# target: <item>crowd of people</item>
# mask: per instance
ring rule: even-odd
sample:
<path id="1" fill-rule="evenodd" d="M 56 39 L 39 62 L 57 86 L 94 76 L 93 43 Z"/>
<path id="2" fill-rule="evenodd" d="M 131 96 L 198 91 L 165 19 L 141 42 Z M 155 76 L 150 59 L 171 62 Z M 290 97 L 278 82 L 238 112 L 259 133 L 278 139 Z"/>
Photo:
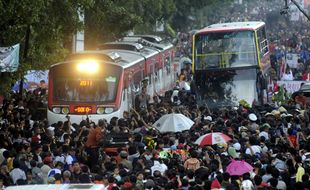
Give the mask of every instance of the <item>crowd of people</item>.
<path id="1" fill-rule="evenodd" d="M 33 120 L 31 99 L 6 99 L 1 110 L 1 139 L 0 159 L 1 165 L 0 182 L 2 188 L 12 185 L 39 184 L 95 183 L 104 184 L 107 189 L 253 189 L 305 189 L 310 188 L 309 174 L 310 170 L 310 142 L 309 111 L 308 106 L 296 108 L 299 102 L 289 106 L 284 106 L 277 108 L 270 106 L 256 106 L 250 107 L 241 104 L 237 107 L 216 108 L 211 110 L 206 106 L 198 106 L 194 97 L 190 92 L 180 90 L 177 96 L 178 102 L 171 100 L 171 92 L 166 92 L 164 96 L 156 96 L 153 102 L 124 113 L 122 118 L 112 118 L 109 123 L 103 119 L 96 122 L 85 120 L 80 123 L 71 123 L 69 116 L 67 121 L 49 125 L 45 119 Z M 190 130 L 179 133 L 160 133 L 151 125 L 162 116 L 172 112 L 181 113 L 195 122 Z M 225 143 L 210 145 L 201 147 L 194 143 L 201 135 L 213 132 L 220 132 L 229 136 L 232 140 Z M 234 160 L 243 160 L 252 166 L 253 170 L 240 176 L 231 175 L 227 170 L 227 165 Z M 113 134 L 128 138 L 128 143 L 116 148 L 115 152 L 107 151 L 104 141 L 107 137 Z"/>
<path id="2" fill-rule="evenodd" d="M 0 109 L 0 189 L 13 185 L 38 184 L 57 184 L 88 183 L 103 184 L 107 190 L 126 189 L 180 189 L 184 190 L 217 189 L 237 190 L 260 189 L 310 189 L 310 114 L 308 102 L 303 96 L 279 107 L 270 105 L 261 106 L 244 104 L 234 107 L 215 108 L 209 109 L 208 105 L 198 105 L 195 96 L 188 91 L 179 90 L 176 95 L 171 91 L 167 91 L 163 96 L 155 95 L 150 103 L 148 95 L 138 96 L 145 101 L 134 109 L 124 112 L 122 118 L 112 118 L 109 122 L 104 119 L 94 122 L 87 119 L 77 123 L 71 123 L 69 116 L 65 122 L 60 121 L 52 125 L 48 124 L 46 118 L 37 111 L 43 104 L 39 94 L 28 93 L 22 99 L 16 95 L 3 99 L 3 105 Z M 210 18 L 209 23 L 251 20 L 263 20 L 267 23 L 278 23 L 278 25 L 269 24 L 268 30 L 271 41 L 271 59 L 275 80 L 281 80 L 281 65 L 288 51 L 299 54 L 298 64 L 301 66 L 293 69 L 287 68 L 288 73 L 292 73 L 293 79 L 310 80 L 305 73 L 309 71 L 309 49 L 310 45 L 308 24 L 303 20 L 293 22 L 288 20 L 270 21 L 268 15 L 273 11 L 278 11 L 279 6 L 267 8 L 263 6 L 257 6 L 255 2 L 261 5 L 261 1 L 253 1 L 253 4 L 247 4 L 256 8 L 247 7 L 249 13 L 244 15 L 242 8 L 236 6 L 231 7 L 233 13 L 229 18 L 221 17 Z M 195 122 L 190 130 L 176 133 L 167 133 L 161 134 L 153 125 L 160 117 L 169 113 L 181 113 Z M 220 132 L 232 138 L 225 143 L 201 146 L 194 143 L 200 136 L 212 132 Z M 232 175 L 227 170 L 227 166 L 234 160 L 241 160 L 251 165 L 253 169 L 241 175 Z M 180 56 L 188 55 L 190 45 L 189 34 L 179 34 Z M 124 137 L 126 143 L 112 150 L 106 139 L 112 136 Z M 185 78 L 186 73 L 180 74 Z M 294 33 L 291 28 L 297 29 Z"/>

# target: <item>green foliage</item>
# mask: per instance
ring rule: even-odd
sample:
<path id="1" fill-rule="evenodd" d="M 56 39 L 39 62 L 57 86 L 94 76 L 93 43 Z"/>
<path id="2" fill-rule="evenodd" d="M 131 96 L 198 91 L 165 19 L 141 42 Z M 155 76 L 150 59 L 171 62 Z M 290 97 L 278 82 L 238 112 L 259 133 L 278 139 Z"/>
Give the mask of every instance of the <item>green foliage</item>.
<path id="1" fill-rule="evenodd" d="M 1 83 L 1 89 L 8 89 L 15 80 L 20 79 L 27 70 L 36 69 L 47 69 L 52 64 L 63 59 L 69 52 L 68 47 L 71 47 L 71 43 L 72 35 L 83 26 L 82 25 L 79 20 L 78 10 L 81 10 L 88 5 L 89 1 L 87 0 L 23 0 L 21 1 L 17 0 L 0 0 L 0 46 L 10 46 L 19 43 L 21 44 L 20 57 L 20 65 L 17 73 L 0 73 L 0 80 L 5 82 Z M 29 37 L 29 41 L 27 41 L 27 29 L 30 28 Z"/>
<path id="2" fill-rule="evenodd" d="M 146 0 L 142 1 L 136 0 L 119 0 L 115 1 L 109 0 L 105 1 L 99 0 L 93 0 L 94 4 L 85 10 L 86 14 L 85 20 L 86 28 L 85 27 L 86 35 L 86 49 L 95 49 L 98 44 L 117 39 L 127 34 L 127 32 L 131 31 L 142 34 L 145 33 L 154 33 L 157 21 L 165 22 L 169 20 L 173 14 L 175 10 L 175 5 L 173 0 L 160 0 L 156 1 L 152 0 Z"/>

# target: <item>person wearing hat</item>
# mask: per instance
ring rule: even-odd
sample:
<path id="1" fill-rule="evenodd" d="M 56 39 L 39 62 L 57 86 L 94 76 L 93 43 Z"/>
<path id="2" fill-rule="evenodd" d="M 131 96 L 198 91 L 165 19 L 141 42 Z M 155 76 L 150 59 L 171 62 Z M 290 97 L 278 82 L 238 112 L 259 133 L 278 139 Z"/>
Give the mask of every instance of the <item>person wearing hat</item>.
<path id="1" fill-rule="evenodd" d="M 258 125 L 256 122 L 257 122 L 257 116 L 253 113 L 251 113 L 251 115 L 250 113 L 248 117 L 250 122 L 249 125 L 249 127 L 250 131 L 255 132 L 259 126 Z"/>

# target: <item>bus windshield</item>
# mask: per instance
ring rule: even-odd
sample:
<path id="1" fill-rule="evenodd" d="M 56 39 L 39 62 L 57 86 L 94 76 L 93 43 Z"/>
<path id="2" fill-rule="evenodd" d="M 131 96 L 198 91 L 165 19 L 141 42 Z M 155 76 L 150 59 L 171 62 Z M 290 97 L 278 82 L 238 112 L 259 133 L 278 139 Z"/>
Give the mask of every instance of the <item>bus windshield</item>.
<path id="1" fill-rule="evenodd" d="M 258 66 L 257 56 L 255 43 L 254 32 L 252 31 L 231 31 L 227 32 L 209 33 L 204 34 L 200 34 L 196 35 L 195 40 L 195 48 L 194 52 L 196 56 L 195 65 L 195 70 L 204 70 L 214 68 L 231 68 L 251 66 Z"/>
<path id="2" fill-rule="evenodd" d="M 53 101 L 60 102 L 75 102 L 79 103 L 102 102 L 111 102 L 115 101 L 120 74 L 121 73 L 120 68 L 110 65 L 105 65 L 105 71 L 98 73 L 94 75 L 83 75 L 72 72 L 75 69 L 62 68 L 68 65 L 61 65 L 56 67 L 56 69 L 52 69 L 53 85 Z M 111 69 L 106 67 L 111 66 Z"/>

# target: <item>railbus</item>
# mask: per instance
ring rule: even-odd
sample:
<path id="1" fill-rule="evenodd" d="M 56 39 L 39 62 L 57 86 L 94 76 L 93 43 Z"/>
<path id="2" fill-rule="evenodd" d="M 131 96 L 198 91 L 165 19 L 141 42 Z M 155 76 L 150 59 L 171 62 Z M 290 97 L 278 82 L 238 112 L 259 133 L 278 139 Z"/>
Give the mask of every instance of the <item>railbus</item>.
<path id="1" fill-rule="evenodd" d="M 72 123 L 78 123 L 87 117 L 91 120 L 95 122 L 103 118 L 109 121 L 113 116 L 122 117 L 123 112 L 133 107 L 135 99 L 135 95 L 142 89 L 142 81 L 149 76 L 155 76 L 159 69 L 156 67 L 150 67 L 147 65 L 152 65 L 156 63 L 157 57 L 160 55 L 158 51 L 153 51 L 149 49 L 143 54 L 140 52 L 130 48 L 125 49 L 109 47 L 100 50 L 79 52 L 71 55 L 63 62 L 51 66 L 49 72 L 49 79 L 48 114 L 48 122 L 51 124 L 61 121 L 67 120 L 66 116 L 69 115 Z M 160 80 L 153 80 L 154 84 L 149 83 L 150 86 L 160 86 L 160 89 L 150 88 L 150 94 L 169 88 L 173 84 L 164 83 L 165 79 Z M 137 48 L 141 48 L 142 45 L 136 44 Z"/>
<path id="2" fill-rule="evenodd" d="M 192 64 L 192 68 L 196 90 L 200 102 L 209 104 L 209 107 L 223 105 L 236 105 L 238 101 L 243 99 L 250 104 L 254 101 L 262 104 L 267 102 L 267 84 L 270 65 L 268 43 L 265 28 L 265 22 L 260 22 L 252 21 L 250 22 L 238 22 L 214 24 L 206 27 L 198 31 L 193 35 Z"/>

